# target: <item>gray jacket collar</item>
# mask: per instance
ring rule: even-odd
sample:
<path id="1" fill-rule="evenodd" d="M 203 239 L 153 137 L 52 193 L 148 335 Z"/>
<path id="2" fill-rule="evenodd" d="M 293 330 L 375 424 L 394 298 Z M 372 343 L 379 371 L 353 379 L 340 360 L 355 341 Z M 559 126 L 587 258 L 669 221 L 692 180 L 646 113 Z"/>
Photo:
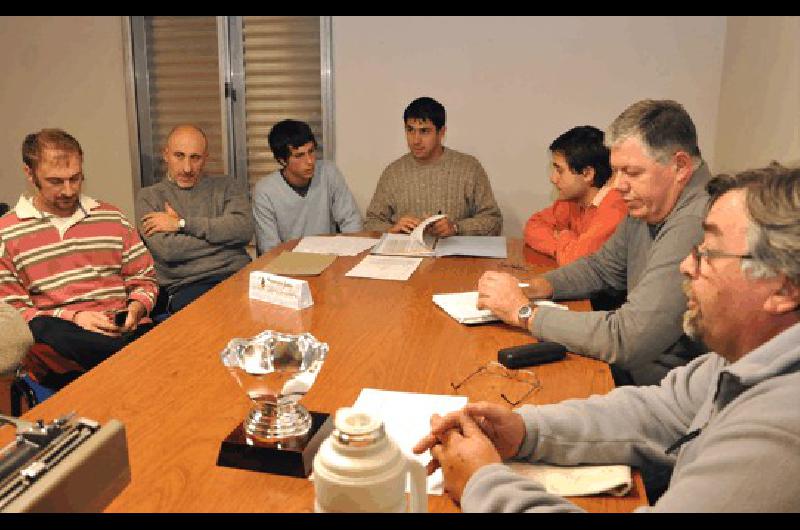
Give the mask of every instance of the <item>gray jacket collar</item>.
<path id="1" fill-rule="evenodd" d="M 720 372 L 715 400 L 718 409 L 721 409 L 747 389 L 769 379 L 788 373 L 794 372 L 800 369 L 800 322 L 782 332 L 743 357 L 737 361 L 726 366 Z"/>

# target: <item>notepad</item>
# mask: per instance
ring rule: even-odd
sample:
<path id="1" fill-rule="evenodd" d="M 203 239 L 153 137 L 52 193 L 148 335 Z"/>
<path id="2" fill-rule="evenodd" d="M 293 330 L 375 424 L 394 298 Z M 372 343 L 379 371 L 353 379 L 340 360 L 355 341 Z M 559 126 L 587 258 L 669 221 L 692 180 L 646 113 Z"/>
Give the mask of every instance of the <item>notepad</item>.
<path id="1" fill-rule="evenodd" d="M 489 309 L 477 309 L 478 291 L 470 291 L 471 292 L 434 294 L 432 298 L 434 303 L 437 305 L 458 322 L 467 325 L 498 321 L 500 318 L 493 314 Z M 548 300 L 536 300 L 532 302 L 538 306 L 553 307 L 564 310 L 568 310 L 568 307 Z"/>

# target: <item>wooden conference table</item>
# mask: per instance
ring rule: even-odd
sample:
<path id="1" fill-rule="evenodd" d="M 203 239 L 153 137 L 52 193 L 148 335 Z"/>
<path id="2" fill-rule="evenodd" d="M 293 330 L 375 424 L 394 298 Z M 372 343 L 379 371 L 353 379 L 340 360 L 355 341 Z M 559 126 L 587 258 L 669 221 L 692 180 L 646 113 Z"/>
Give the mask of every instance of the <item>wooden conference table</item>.
<path id="1" fill-rule="evenodd" d="M 408 282 L 348 278 L 343 275 L 364 257 L 340 257 L 320 276 L 308 278 L 315 305 L 301 312 L 248 299 L 248 273 L 297 243 L 293 241 L 273 250 L 51 398 L 23 415 L 28 419 L 50 419 L 71 411 L 103 423 L 115 417 L 126 425 L 133 482 L 105 509 L 109 512 L 308 512 L 313 510 L 313 484 L 308 480 L 215 466 L 220 441 L 245 417 L 250 401 L 219 361 L 219 353 L 232 337 L 249 337 L 267 329 L 291 333 L 309 332 L 331 346 L 324 367 L 303 403 L 308 409 L 331 413 L 353 403 L 363 387 L 438 394 L 454 394 L 450 383 L 460 381 L 494 358 L 498 349 L 531 341 L 530 335 L 500 323 L 470 327 L 458 324 L 430 301 L 433 293 L 474 290 L 483 270 L 505 270 L 523 279 L 553 267 L 553 261 L 525 248 L 519 240 L 509 240 L 509 259 L 426 258 Z M 570 354 L 568 360 L 533 368 L 542 386 L 523 402 L 541 404 L 609 392 L 614 386 L 606 364 Z M 624 497 L 598 496 L 572 499 L 581 506 L 596 512 L 626 512 L 647 502 L 638 472 L 632 493 Z M 525 395 L 513 380 L 475 377 L 458 391 L 475 399 L 488 399 L 501 403 L 499 393 Z M 429 496 L 429 511 L 450 512 L 459 510 L 447 496 Z M 588 309 L 588 302 L 577 302 L 572 309 Z"/>

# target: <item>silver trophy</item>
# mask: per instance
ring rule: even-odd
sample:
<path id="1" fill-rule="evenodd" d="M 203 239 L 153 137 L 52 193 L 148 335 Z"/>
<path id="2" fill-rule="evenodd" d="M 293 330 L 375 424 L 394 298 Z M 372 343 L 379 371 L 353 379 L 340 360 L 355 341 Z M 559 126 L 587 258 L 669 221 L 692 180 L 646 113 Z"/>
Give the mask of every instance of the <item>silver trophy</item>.
<path id="1" fill-rule="evenodd" d="M 298 402 L 312 386 L 328 352 L 328 345 L 317 340 L 313 335 L 306 333 L 294 335 L 265 331 L 250 339 L 234 338 L 221 353 L 221 360 L 239 384 L 245 391 L 253 404 L 242 425 L 248 444 L 281 448 L 291 448 L 301 446 L 307 441 L 312 425 L 312 417 L 308 410 Z"/>

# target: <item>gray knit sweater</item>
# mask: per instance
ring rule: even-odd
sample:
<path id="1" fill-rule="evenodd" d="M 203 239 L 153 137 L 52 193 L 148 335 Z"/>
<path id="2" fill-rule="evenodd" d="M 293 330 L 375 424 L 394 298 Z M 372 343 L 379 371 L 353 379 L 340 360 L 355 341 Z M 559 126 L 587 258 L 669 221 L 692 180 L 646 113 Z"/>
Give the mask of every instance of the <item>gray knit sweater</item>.
<path id="1" fill-rule="evenodd" d="M 674 367 L 682 365 L 698 355 L 699 348 L 682 334 L 682 318 L 686 305 L 679 264 L 702 239 L 702 224 L 708 199 L 705 186 L 710 177 L 707 166 L 703 162 L 693 175 L 654 237 L 647 222 L 628 216 L 619 224 L 615 232 L 599 251 L 544 275 L 553 285 L 555 299 L 587 298 L 592 292 L 609 287 L 628 291 L 627 301 L 616 311 L 571 312 L 542 307 L 536 311 L 532 329 L 536 337 L 564 344 L 571 351 L 619 365 L 630 371 L 636 385 L 656 384 Z"/>
<path id="2" fill-rule="evenodd" d="M 387 231 L 401 218 L 409 215 L 422 219 L 438 213 L 446 214 L 453 221 L 457 223 L 460 235 L 499 235 L 502 228 L 502 214 L 495 200 L 488 177 L 484 169 L 475 157 L 445 147 L 441 157 L 431 164 L 420 164 L 409 152 L 389 165 L 381 176 L 366 214 L 365 230 Z"/>
<path id="3" fill-rule="evenodd" d="M 204 176 L 192 189 L 182 189 L 167 179 L 141 190 L 137 200 L 137 225 L 142 238 L 154 257 L 158 281 L 161 287 L 172 293 L 178 288 L 206 278 L 236 272 L 251 261 L 245 247 L 253 237 L 253 222 L 247 195 L 233 179 L 223 176 Z M 187 221 L 184 230 L 176 233 L 157 233 L 148 237 L 143 234 L 141 218 L 149 212 L 164 212 L 166 201 Z"/>

